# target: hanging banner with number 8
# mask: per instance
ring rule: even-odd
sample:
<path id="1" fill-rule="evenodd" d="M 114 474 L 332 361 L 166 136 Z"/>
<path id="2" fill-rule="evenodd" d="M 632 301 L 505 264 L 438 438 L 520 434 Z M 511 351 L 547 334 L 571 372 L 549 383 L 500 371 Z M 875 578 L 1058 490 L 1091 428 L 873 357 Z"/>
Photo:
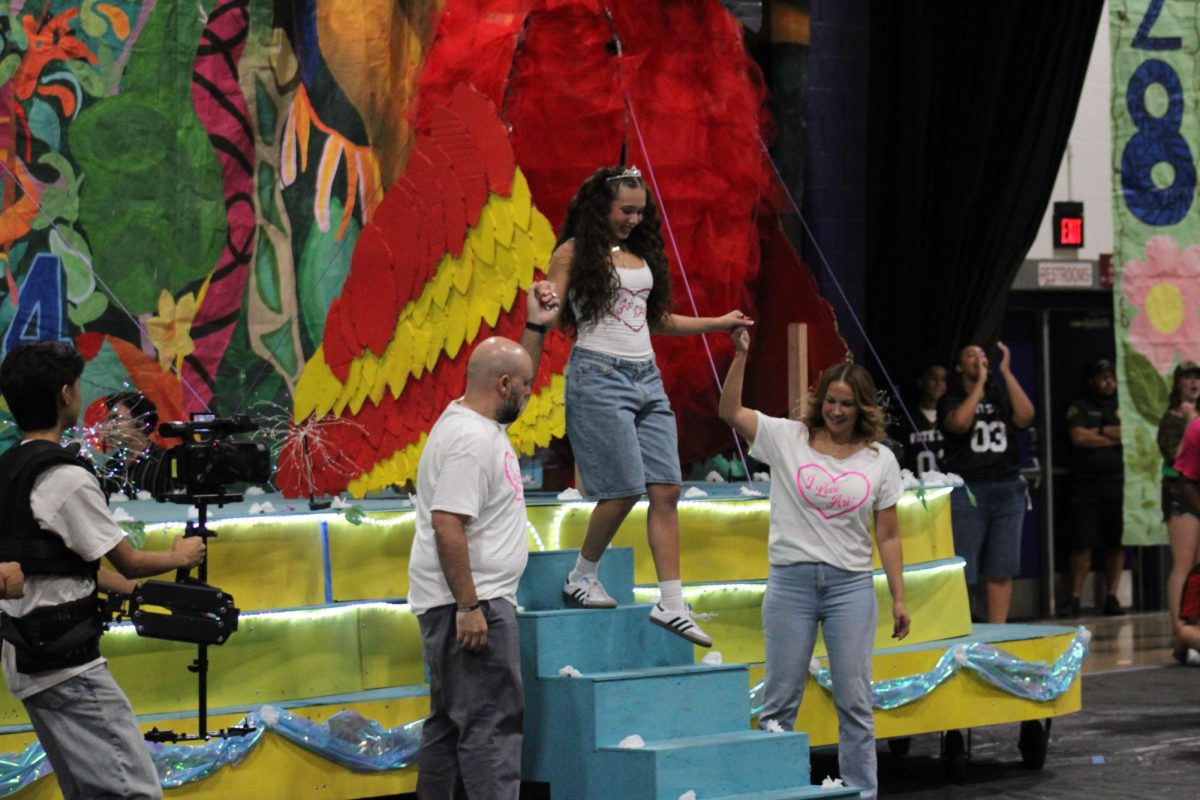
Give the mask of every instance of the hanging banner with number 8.
<path id="1" fill-rule="evenodd" d="M 1171 373 L 1180 361 L 1200 361 L 1200 210 L 1197 206 L 1197 155 L 1200 151 L 1200 17 L 1196 3 L 1155 0 L 1112 0 L 1110 24 L 1113 67 L 1112 112 L 1114 183 L 1114 308 L 1119 390 L 1126 475 L 1124 505 L 1124 542 L 1135 545 L 1166 543 L 1160 485 L 1164 458 L 1157 445 L 1156 432 L 1169 403 Z"/>

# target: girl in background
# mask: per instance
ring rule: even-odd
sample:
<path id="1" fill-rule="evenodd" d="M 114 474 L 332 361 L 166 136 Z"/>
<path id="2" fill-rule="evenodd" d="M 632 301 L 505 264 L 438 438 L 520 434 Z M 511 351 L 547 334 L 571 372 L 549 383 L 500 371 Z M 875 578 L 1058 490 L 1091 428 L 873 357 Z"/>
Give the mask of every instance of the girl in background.
<path id="1" fill-rule="evenodd" d="M 1157 435 L 1157 443 L 1164 460 L 1162 471 L 1162 502 L 1163 520 L 1166 524 L 1172 557 L 1172 564 L 1166 587 L 1167 602 L 1172 621 L 1178 625 L 1180 613 L 1180 597 L 1185 578 L 1194 565 L 1200 561 L 1200 519 L 1181 495 L 1182 476 L 1174 468 L 1186 430 L 1197 415 L 1196 403 L 1200 397 L 1200 365 L 1185 360 L 1175 368 L 1168 407 L 1159 424 Z M 1176 659 L 1182 663 L 1187 658 L 1187 648 L 1177 641 L 1173 652 Z"/>

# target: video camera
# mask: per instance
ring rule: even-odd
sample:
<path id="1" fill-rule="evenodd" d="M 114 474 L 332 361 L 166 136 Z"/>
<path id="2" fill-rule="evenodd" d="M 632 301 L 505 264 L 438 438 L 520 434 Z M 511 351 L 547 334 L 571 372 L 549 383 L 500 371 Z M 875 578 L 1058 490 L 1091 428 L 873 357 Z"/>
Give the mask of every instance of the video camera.
<path id="1" fill-rule="evenodd" d="M 271 476 L 270 454 L 266 446 L 260 442 L 228 441 L 226 436 L 258 430 L 258 425 L 245 416 L 237 415 L 227 419 L 218 419 L 215 415 L 194 413 L 190 421 L 162 423 L 158 431 L 163 437 L 180 438 L 184 441 L 166 452 L 171 476 L 177 487 L 156 496 L 158 500 L 190 504 L 199 499 L 232 500 L 237 499 L 224 489 L 227 484 L 239 482 L 260 483 L 268 481 Z"/>

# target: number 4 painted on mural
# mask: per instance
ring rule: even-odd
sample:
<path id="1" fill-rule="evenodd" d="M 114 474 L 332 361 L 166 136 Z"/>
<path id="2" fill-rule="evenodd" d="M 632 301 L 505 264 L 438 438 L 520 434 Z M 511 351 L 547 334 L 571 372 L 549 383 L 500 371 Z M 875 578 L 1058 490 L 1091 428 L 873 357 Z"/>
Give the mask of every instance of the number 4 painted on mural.
<path id="1" fill-rule="evenodd" d="M 20 287 L 17 311 L 9 326 L 4 339 L 4 349 L 6 353 L 23 344 L 40 341 L 55 340 L 70 341 L 65 326 L 65 297 L 61 257 L 52 253 L 42 253 L 36 256 Z"/>

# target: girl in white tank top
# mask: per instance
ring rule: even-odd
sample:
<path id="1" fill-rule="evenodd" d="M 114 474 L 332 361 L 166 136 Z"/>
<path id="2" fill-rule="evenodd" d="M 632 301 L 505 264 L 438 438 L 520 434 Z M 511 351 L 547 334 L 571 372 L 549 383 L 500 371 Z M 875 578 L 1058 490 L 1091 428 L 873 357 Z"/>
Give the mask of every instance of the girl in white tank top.
<path id="1" fill-rule="evenodd" d="M 650 328 L 647 316 L 647 300 L 654 285 L 654 279 L 649 265 L 644 260 L 639 268 L 614 268 L 619 281 L 616 298 L 611 307 L 594 323 L 580 326 L 577 333 L 576 346 L 589 350 L 635 361 L 647 361 L 654 357 L 650 336 Z"/>
<path id="2" fill-rule="evenodd" d="M 695 623 L 682 597 L 677 506 L 681 489 L 675 423 L 655 365 L 650 333 L 677 335 L 723 331 L 754 324 L 738 309 L 717 317 L 688 317 L 672 313 L 669 272 L 656 205 L 636 168 L 609 167 L 598 170 L 583 183 L 568 208 L 548 276 L 565 302 L 560 324 L 578 337 L 567 375 L 567 429 L 585 495 L 597 500 L 575 570 L 568 575 L 563 593 L 573 604 L 600 609 L 617 605 L 597 579 L 597 565 L 618 527 L 644 492 L 650 497 L 647 525 L 662 597 L 651 613 L 652 622 L 705 647 L 712 641 Z M 589 395 L 597 390 L 607 393 L 602 398 Z"/>

